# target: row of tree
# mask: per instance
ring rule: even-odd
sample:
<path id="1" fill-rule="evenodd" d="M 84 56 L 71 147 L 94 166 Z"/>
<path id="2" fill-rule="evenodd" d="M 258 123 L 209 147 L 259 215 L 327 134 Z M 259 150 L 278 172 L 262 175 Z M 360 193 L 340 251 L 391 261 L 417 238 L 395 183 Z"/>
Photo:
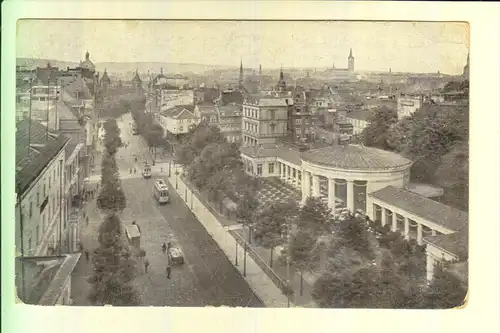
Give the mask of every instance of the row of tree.
<path id="1" fill-rule="evenodd" d="M 466 211 L 468 207 L 468 195 L 469 145 L 468 141 L 469 131 L 469 112 L 468 107 L 459 105 L 443 107 L 430 102 L 425 104 L 411 116 L 398 120 L 397 111 L 387 107 L 380 107 L 374 110 L 371 116 L 369 126 L 365 128 L 362 134 L 362 140 L 365 145 L 400 153 L 415 162 L 411 173 L 413 180 L 433 183 L 445 189 L 444 202 Z M 450 82 L 444 90 L 449 90 L 456 86 L 463 90 L 468 90 L 468 84 L 462 83 Z"/>
<path id="2" fill-rule="evenodd" d="M 97 198 L 97 206 L 104 213 L 105 217 L 99 228 L 98 240 L 99 244 L 92 257 L 94 268 L 93 273 L 89 280 L 91 287 L 88 297 L 92 305 L 134 306 L 140 303 L 139 296 L 132 284 L 136 274 L 136 262 L 129 245 L 124 239 L 123 227 L 118 215 L 126 206 L 126 198 L 122 189 L 115 155 L 119 148 L 123 145 L 120 136 L 120 130 L 115 119 L 108 119 L 104 125 L 105 132 L 104 141 L 105 148 L 101 163 L 102 176 L 100 186 L 100 192 Z"/>
<path id="3" fill-rule="evenodd" d="M 223 199 L 227 197 L 239 205 L 238 211 L 253 210 L 257 207 L 256 192 L 260 183 L 249 176 L 244 172 L 238 144 L 228 142 L 218 128 L 203 121 L 185 137 L 176 150 L 176 163 L 185 166 L 186 175 L 190 182 L 207 195 L 210 200 L 215 203 L 221 203 Z M 246 217 L 247 213 L 241 213 L 238 218 L 242 223 L 250 222 L 250 218 Z"/>
<path id="4" fill-rule="evenodd" d="M 166 143 L 162 126 L 155 122 L 153 114 L 145 112 L 145 103 L 143 107 L 135 107 L 130 110 L 135 123 L 139 132 L 145 139 L 150 149 L 156 154 L 156 148 L 165 145 Z"/>

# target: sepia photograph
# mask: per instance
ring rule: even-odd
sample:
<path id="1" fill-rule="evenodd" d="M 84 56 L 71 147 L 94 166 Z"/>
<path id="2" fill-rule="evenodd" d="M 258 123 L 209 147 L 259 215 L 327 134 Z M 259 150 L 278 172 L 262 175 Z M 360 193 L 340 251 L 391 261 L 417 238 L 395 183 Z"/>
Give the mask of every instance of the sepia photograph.
<path id="1" fill-rule="evenodd" d="M 91 20 L 19 19 L 16 40 L 15 164 L 15 280 L 18 302 L 32 305 L 197 307 L 446 309 L 465 306 L 468 292 L 469 216 L 469 61 L 469 26 L 466 22 L 187 20 Z"/>

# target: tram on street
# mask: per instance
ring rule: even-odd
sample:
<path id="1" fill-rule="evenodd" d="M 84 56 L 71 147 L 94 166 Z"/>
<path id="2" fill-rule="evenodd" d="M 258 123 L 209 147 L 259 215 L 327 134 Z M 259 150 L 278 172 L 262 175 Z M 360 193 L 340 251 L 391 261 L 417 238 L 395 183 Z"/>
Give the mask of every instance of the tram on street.
<path id="1" fill-rule="evenodd" d="M 141 172 L 142 172 L 143 177 L 146 178 L 146 179 L 152 177 L 151 166 L 146 162 L 143 167 Z"/>
<path id="2" fill-rule="evenodd" d="M 154 184 L 153 187 L 153 194 L 156 199 L 159 203 L 168 203 L 169 201 L 169 194 L 168 187 L 164 180 L 162 179 L 157 179 Z"/>

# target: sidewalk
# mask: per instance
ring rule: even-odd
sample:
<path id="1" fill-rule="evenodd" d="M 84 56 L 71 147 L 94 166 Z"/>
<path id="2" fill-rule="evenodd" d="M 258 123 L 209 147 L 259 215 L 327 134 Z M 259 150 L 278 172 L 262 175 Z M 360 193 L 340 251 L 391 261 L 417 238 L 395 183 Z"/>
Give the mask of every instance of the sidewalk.
<path id="1" fill-rule="evenodd" d="M 82 255 L 72 274 L 71 296 L 74 301 L 74 305 L 78 306 L 87 305 L 91 305 L 87 298 L 91 287 L 87 281 L 93 272 L 92 255 L 93 251 L 97 248 L 98 244 L 97 236 L 102 217 L 96 206 L 96 201 L 95 199 L 88 202 L 86 206 L 83 209 L 89 218 L 89 223 L 87 226 L 85 219 L 82 218 L 82 223 L 80 236 L 80 240 L 83 246 L 83 249 L 89 251 L 89 259 L 88 263 L 83 252 Z"/>
<path id="2" fill-rule="evenodd" d="M 286 263 L 280 257 L 280 249 L 275 249 L 273 252 L 273 264 L 272 269 L 269 265 L 270 259 L 270 250 L 257 245 L 252 233 L 251 243 L 248 244 L 248 228 L 237 229 L 231 232 L 238 234 L 241 238 L 259 257 L 257 260 L 263 265 L 267 266 L 267 269 L 271 270 L 284 281 L 287 281 L 287 270 Z M 297 306 L 304 307 L 318 307 L 312 297 L 313 283 L 314 276 L 306 272 L 303 273 L 302 290 L 303 292 L 301 297 L 300 292 L 300 272 L 296 270 L 292 265 L 290 268 L 290 282 L 295 294 L 292 297 L 293 301 Z"/>

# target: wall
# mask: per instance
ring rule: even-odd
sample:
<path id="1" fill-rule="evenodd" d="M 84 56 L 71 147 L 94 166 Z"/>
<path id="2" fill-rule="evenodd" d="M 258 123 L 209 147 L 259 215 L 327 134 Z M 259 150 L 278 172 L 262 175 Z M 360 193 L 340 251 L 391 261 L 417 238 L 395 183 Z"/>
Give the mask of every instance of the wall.
<path id="1" fill-rule="evenodd" d="M 23 195 L 21 203 L 23 215 L 24 235 L 24 247 L 25 255 L 46 255 L 47 248 L 52 242 L 58 231 L 60 196 L 60 182 L 62 179 L 62 187 L 64 190 L 64 168 L 65 152 L 63 148 L 62 150 L 47 166 L 33 183 L 29 189 Z M 20 226 L 20 217 L 18 212 L 16 212 L 16 229 L 19 230 Z M 20 239 L 20 233 L 16 243 L 17 252 L 21 252 Z M 43 210 L 39 209 L 46 199 Z M 60 161 L 62 161 L 63 168 L 59 169 Z M 30 205 L 31 207 L 31 217 L 30 214 Z M 18 206 L 15 210 L 19 210 Z"/>
<path id="2" fill-rule="evenodd" d="M 399 96 L 397 100 L 397 109 L 398 119 L 404 118 L 409 116 L 415 112 L 421 107 L 422 99 L 420 96 Z"/>

